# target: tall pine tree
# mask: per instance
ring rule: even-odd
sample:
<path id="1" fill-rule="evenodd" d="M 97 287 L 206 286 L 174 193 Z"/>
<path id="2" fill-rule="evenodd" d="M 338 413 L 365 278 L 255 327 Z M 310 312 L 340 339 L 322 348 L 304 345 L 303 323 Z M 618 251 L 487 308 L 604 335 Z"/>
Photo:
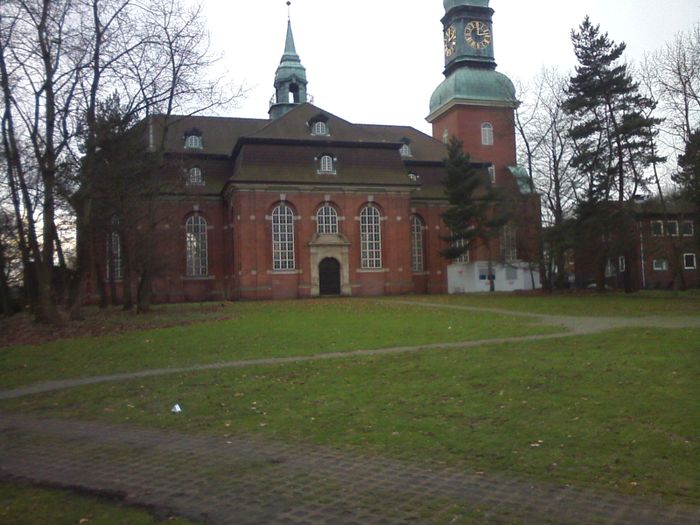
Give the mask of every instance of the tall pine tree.
<path id="1" fill-rule="evenodd" d="M 480 245 L 485 246 L 489 254 L 489 273 L 490 289 L 494 292 L 494 287 L 490 241 L 499 236 L 502 228 L 508 221 L 508 215 L 505 210 L 506 206 L 498 206 L 504 202 L 503 195 L 492 185 L 487 174 L 474 168 L 468 154 L 463 153 L 463 143 L 454 137 L 450 141 L 446 163 L 447 175 L 443 182 L 450 206 L 441 216 L 451 234 L 442 238 L 449 242 L 449 247 L 440 252 L 443 257 L 453 260 L 469 252 L 470 248 Z"/>
<path id="2" fill-rule="evenodd" d="M 686 144 L 686 148 L 684 154 L 679 156 L 678 163 L 680 170 L 674 179 L 680 186 L 683 197 L 693 203 L 697 213 L 700 213 L 700 129 L 693 132 L 690 137 L 690 141 Z M 696 235 L 700 241 L 700 224 L 696 224 L 695 228 Z"/>
<path id="3" fill-rule="evenodd" d="M 579 170 L 587 184 L 586 199 L 589 203 L 615 201 L 622 203 L 634 196 L 637 191 L 645 186 L 644 168 L 653 160 L 649 150 L 649 143 L 660 120 L 649 117 L 654 108 L 654 102 L 639 93 L 639 84 L 634 81 L 625 63 L 621 62 L 626 47 L 625 43 L 617 44 L 609 38 L 607 33 L 602 34 L 599 25 L 593 25 L 587 15 L 578 31 L 572 31 L 572 40 L 578 64 L 575 69 L 576 75 L 570 78 L 564 109 L 575 119 L 570 133 L 576 144 L 576 152 L 572 165 Z"/>
<path id="4" fill-rule="evenodd" d="M 639 93 L 639 84 L 635 82 L 622 59 L 626 47 L 625 43 L 617 44 L 601 31 L 599 25 L 593 25 L 587 15 L 577 31 L 572 31 L 572 41 L 578 62 L 575 76 L 570 78 L 564 109 L 574 119 L 570 134 L 574 142 L 573 167 L 578 170 L 585 192 L 577 210 L 577 235 L 586 245 L 596 246 L 597 284 L 599 290 L 604 289 L 606 265 L 611 257 L 631 256 L 632 247 L 628 230 L 633 221 L 629 204 L 636 194 L 647 186 L 646 168 L 657 158 L 652 147 L 657 125 L 662 121 L 651 117 L 656 103 Z M 626 271 L 624 276 L 625 290 L 631 290 L 631 275 Z"/>

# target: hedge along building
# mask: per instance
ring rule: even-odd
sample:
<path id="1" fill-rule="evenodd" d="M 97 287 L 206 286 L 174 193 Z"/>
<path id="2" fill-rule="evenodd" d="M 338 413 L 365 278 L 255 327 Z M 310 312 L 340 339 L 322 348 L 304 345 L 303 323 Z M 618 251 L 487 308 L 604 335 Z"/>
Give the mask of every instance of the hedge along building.
<path id="1" fill-rule="evenodd" d="M 530 289 L 540 278 L 529 271 L 538 243 L 540 223 L 538 198 L 532 194 L 522 172 L 515 167 L 515 138 L 513 113 L 517 103 L 512 83 L 494 70 L 491 11 L 487 1 L 445 0 L 445 31 L 446 79 L 432 97 L 429 120 L 433 123 L 433 138 L 411 127 L 352 124 L 308 102 L 306 71 L 298 55 L 289 21 L 283 57 L 275 75 L 275 91 L 267 120 L 196 116 L 170 118 L 167 124 L 166 156 L 170 167 L 161 176 L 168 181 L 168 197 L 160 200 L 156 252 L 160 265 L 152 286 L 156 301 L 292 298 L 331 295 L 361 296 L 412 293 L 435 293 L 488 290 L 487 246 L 473 246 L 461 261 L 446 261 L 439 253 L 446 245 L 442 237 L 448 234 L 440 215 L 448 205 L 443 188 L 447 139 L 453 135 L 463 141 L 476 167 L 490 174 L 492 182 L 510 192 L 515 220 L 489 248 L 495 258 L 496 290 Z M 125 264 L 119 244 L 133 241 L 113 237 L 110 244 L 111 274 L 118 280 Z M 165 118 L 149 120 L 149 140 L 156 142 L 166 127 Z"/>

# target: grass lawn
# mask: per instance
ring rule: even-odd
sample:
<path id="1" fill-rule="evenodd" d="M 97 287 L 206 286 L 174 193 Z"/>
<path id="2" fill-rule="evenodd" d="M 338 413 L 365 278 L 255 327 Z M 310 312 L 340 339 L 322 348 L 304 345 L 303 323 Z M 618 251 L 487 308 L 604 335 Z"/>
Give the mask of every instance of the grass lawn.
<path id="1" fill-rule="evenodd" d="M 434 309 L 362 299 L 340 299 L 285 302 L 243 303 L 228 303 L 221 308 L 230 319 L 165 328 L 138 330 L 138 323 L 129 331 L 120 334 L 59 340 L 40 345 L 24 345 L 0 348 L 0 390 L 42 381 L 126 372 L 154 368 L 174 367 L 254 358 L 310 355 L 322 353 L 429 343 L 462 341 L 520 335 L 551 333 L 559 329 L 538 325 L 529 319 L 515 316 Z M 182 306 L 174 309 L 162 308 L 156 311 L 155 318 L 165 317 L 161 310 L 174 312 L 175 319 L 188 320 L 187 310 Z M 204 316 L 199 305 L 191 305 L 194 319 Z M 104 323 L 115 322 L 105 318 Z"/>
<path id="2" fill-rule="evenodd" d="M 700 316 L 700 291 L 694 290 L 680 293 L 664 292 L 640 292 L 632 294 L 617 293 L 553 294 L 532 295 L 507 293 L 430 296 L 416 296 L 409 299 L 427 302 L 451 304 L 474 307 L 500 308 L 510 310 L 533 313 L 557 315 L 614 317 L 619 316 Z"/>
<path id="3" fill-rule="evenodd" d="M 144 510 L 127 507 L 118 502 L 86 496 L 77 495 L 68 491 L 38 488 L 25 484 L 0 482 L 0 523 L 19 525 L 92 525 L 153 525 L 157 524 L 184 525 L 192 524 L 192 522 L 180 519 L 158 520 Z"/>
<path id="4" fill-rule="evenodd" d="M 671 500 L 700 505 L 698 474 L 700 455 L 700 329 L 634 329 L 563 339 L 456 350 L 438 350 L 419 353 L 203 372 L 87 387 L 2 402 L 0 409 L 56 416 L 96 419 L 211 434 L 254 433 L 290 441 L 299 440 L 355 448 L 366 452 L 461 466 L 467 469 L 503 473 L 643 495 L 660 495 Z M 397 315 L 416 321 L 414 311 L 388 309 L 386 320 Z M 168 411 L 175 401 L 181 404 L 185 412 L 175 416 Z M 270 319 L 270 333 L 275 333 L 275 318 Z"/>

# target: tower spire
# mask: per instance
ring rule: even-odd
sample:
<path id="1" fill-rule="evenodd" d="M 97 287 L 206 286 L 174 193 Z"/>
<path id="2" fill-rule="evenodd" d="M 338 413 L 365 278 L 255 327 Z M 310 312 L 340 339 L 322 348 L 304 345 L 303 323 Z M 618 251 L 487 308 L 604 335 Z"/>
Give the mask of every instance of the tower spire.
<path id="1" fill-rule="evenodd" d="M 296 50 L 291 23 L 291 0 L 286 2 L 288 9 L 288 21 L 284 52 L 275 76 L 275 94 L 271 103 L 269 114 L 271 119 L 279 118 L 297 105 L 307 102 L 307 94 L 306 90 L 307 82 L 305 69 Z"/>

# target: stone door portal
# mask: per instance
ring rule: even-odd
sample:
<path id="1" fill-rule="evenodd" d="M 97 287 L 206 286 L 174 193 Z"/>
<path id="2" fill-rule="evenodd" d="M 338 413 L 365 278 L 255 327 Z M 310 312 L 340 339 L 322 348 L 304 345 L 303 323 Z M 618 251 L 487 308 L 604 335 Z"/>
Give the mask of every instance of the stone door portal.
<path id="1" fill-rule="evenodd" d="M 319 289 L 320 295 L 341 295 L 341 279 L 340 264 L 337 259 L 328 257 L 322 260 L 319 265 Z"/>

